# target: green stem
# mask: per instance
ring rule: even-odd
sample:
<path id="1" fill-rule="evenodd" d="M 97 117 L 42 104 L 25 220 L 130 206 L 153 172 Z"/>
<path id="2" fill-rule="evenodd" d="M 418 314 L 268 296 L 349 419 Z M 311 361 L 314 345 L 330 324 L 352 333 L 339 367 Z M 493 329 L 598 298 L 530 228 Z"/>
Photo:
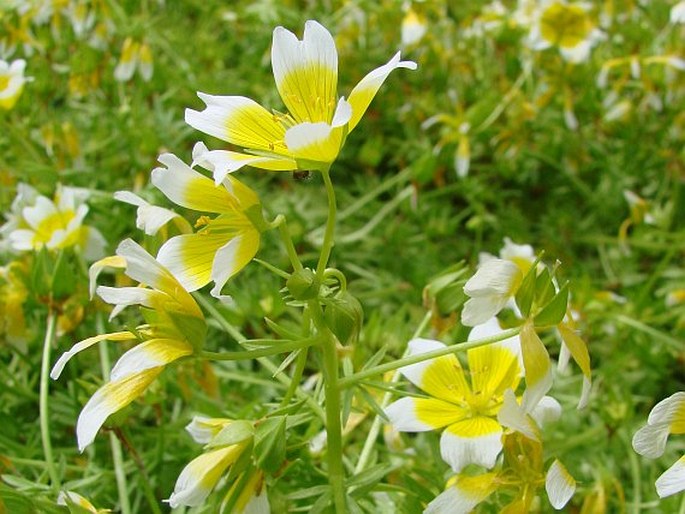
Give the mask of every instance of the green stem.
<path id="1" fill-rule="evenodd" d="M 307 360 L 308 352 L 308 348 L 304 348 L 297 357 L 294 370 L 291 379 L 291 383 L 286 392 L 281 402 L 281 406 L 284 407 L 290 403 L 297 390 L 302 379 Z"/>
<path id="2" fill-rule="evenodd" d="M 219 352 L 201 351 L 199 355 L 202 358 L 215 361 L 223 361 L 251 359 L 284 353 L 301 349 L 317 344 L 319 340 L 317 337 L 296 341 L 286 341 L 275 346 L 253 350 L 230 352 Z"/>
<path id="3" fill-rule="evenodd" d="M 330 169 L 325 169 L 321 171 L 327 195 L 328 205 L 328 215 L 321 252 L 316 270 L 316 275 L 319 280 L 323 280 L 323 276 L 332 250 L 337 210 L 335 195 L 334 189 L 330 177 Z"/>
<path id="4" fill-rule="evenodd" d="M 325 338 L 323 344 L 323 366 L 324 384 L 327 445 L 328 477 L 333 497 L 336 513 L 344 514 L 346 510 L 343 459 L 341 409 L 341 391 L 339 385 L 339 371 L 337 347 L 337 340 L 326 324 L 323 315 L 318 299 L 313 299 L 308 303 L 315 326 L 321 335 Z"/>
<path id="5" fill-rule="evenodd" d="M 115 476 L 117 486 L 118 496 L 120 504 L 121 514 L 130 514 L 132 513 L 128 492 L 127 481 L 121 444 L 115 433 L 111 431 L 109 433 L 110 445 L 113 459 Z M 111 362 L 109 356 L 108 346 L 102 343 L 98 345 L 101 367 L 102 376 L 105 381 L 109 381 L 110 375 Z M 105 329 L 102 319 L 101 313 L 98 313 L 96 322 L 98 333 L 104 333 Z"/>
<path id="6" fill-rule="evenodd" d="M 43 347 L 41 367 L 39 405 L 40 426 L 42 443 L 45 457 L 45 462 L 52 485 L 55 490 L 60 489 L 60 479 L 54 461 L 50 436 L 48 400 L 49 392 L 49 380 L 51 349 L 54 337 L 57 319 L 56 315 L 50 306 L 48 314 L 47 323 Z"/>
<path id="7" fill-rule="evenodd" d="M 464 342 L 427 352 L 402 358 L 398 360 L 374 367 L 343 378 L 338 382 L 341 389 L 347 388 L 369 377 L 398 369 L 413 364 L 450 354 L 455 353 L 501 341 L 519 334 L 521 328 L 513 328 L 500 333 L 496 335 L 472 341 Z"/>

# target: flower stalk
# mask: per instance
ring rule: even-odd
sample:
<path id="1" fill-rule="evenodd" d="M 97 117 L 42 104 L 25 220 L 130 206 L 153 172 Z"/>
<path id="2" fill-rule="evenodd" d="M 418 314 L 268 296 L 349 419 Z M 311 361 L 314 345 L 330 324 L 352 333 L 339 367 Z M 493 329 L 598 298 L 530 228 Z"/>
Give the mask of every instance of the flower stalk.
<path id="1" fill-rule="evenodd" d="M 48 399 L 49 393 L 49 381 L 51 350 L 54 338 L 57 319 L 56 314 L 51 307 L 48 313 L 47 322 L 42 355 L 39 400 L 39 410 L 41 437 L 45 459 L 45 463 L 51 480 L 52 487 L 57 491 L 60 487 L 60 479 L 54 461 L 50 436 Z"/>

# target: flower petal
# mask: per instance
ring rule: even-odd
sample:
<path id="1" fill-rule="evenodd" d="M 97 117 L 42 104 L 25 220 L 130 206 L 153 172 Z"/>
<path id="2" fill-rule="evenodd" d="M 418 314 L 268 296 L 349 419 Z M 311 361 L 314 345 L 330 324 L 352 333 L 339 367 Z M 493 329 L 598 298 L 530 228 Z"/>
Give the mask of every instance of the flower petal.
<path id="1" fill-rule="evenodd" d="M 657 479 L 655 484 L 657 492 L 660 498 L 663 498 L 681 492 L 685 489 L 685 456 L 682 457 Z"/>
<path id="2" fill-rule="evenodd" d="M 110 380 L 117 381 L 122 379 L 129 375 L 137 373 L 153 368 L 164 366 L 182 357 L 190 355 L 194 352 L 191 345 L 185 342 L 172 339 L 152 339 L 137 345 L 123 354 L 111 370 Z"/>
<path id="3" fill-rule="evenodd" d="M 198 93 L 199 98 L 208 106 L 202 111 L 186 109 L 185 120 L 190 126 L 207 134 L 244 148 L 264 151 L 280 155 L 287 155 L 283 142 L 285 129 L 276 116 L 254 101 L 248 98 L 240 96 L 216 96 Z"/>
<path id="4" fill-rule="evenodd" d="M 529 439 L 536 441 L 540 441 L 540 432 L 539 428 L 533 420 L 519 404 L 513 391 L 510 389 L 504 392 L 503 403 L 497 415 L 498 422 L 503 426 L 518 432 L 522 434 Z"/>
<path id="5" fill-rule="evenodd" d="M 228 280 L 246 266 L 254 257 L 259 249 L 260 239 L 260 233 L 256 230 L 252 229 L 244 231 L 232 239 L 222 247 L 218 249 L 214 258 L 211 271 L 211 279 L 215 284 L 210 293 L 214 297 L 219 298 L 221 290 Z"/>
<path id="6" fill-rule="evenodd" d="M 282 27 L 277 27 L 273 32 L 272 65 L 277 88 L 281 97 L 289 112 L 298 123 L 307 122 L 315 123 L 320 122 L 330 123 L 336 100 L 338 64 L 338 56 L 333 38 L 327 29 L 315 21 L 310 20 L 305 23 L 303 40 L 299 41 L 293 33 Z"/>
<path id="7" fill-rule="evenodd" d="M 649 425 L 660 424 L 668 424 L 670 432 L 676 434 L 685 433 L 685 392 L 678 392 L 657 403 L 650 413 L 648 420 Z"/>
<path id="8" fill-rule="evenodd" d="M 223 187 L 216 187 L 212 180 L 199 173 L 191 168 L 175 155 L 167 153 L 159 156 L 158 161 L 167 167 L 158 167 L 153 170 L 151 176 L 152 183 L 169 199 L 180 206 L 198 211 L 217 213 L 229 212 L 237 207 L 237 200 Z"/>
<path id="9" fill-rule="evenodd" d="M 465 409 L 443 400 L 406 397 L 393 403 L 386 408 L 385 412 L 394 428 L 399 431 L 410 432 L 422 432 L 441 428 L 461 420 L 467 415 Z"/>
<path id="10" fill-rule="evenodd" d="M 501 438 L 502 434 L 502 428 L 497 421 L 487 417 L 479 416 L 460 421 L 448 427 L 443 433 L 440 440 L 441 456 L 452 468 L 455 472 L 459 472 L 469 464 L 477 464 L 489 469 L 493 467 L 502 448 Z"/>
<path id="11" fill-rule="evenodd" d="M 349 133 L 355 128 L 366 111 L 371 102 L 386 79 L 392 71 L 398 68 L 404 68 L 414 70 L 418 67 L 414 61 L 400 61 L 400 52 L 397 52 L 386 64 L 368 73 L 354 88 L 349 96 L 349 102 L 352 106 L 353 112 L 352 117 L 349 123 Z"/>
<path id="12" fill-rule="evenodd" d="M 89 269 L 89 292 L 91 299 L 95 293 L 97 278 L 104 268 L 111 267 L 122 269 L 126 269 L 126 259 L 117 255 L 106 257 L 92 264 Z"/>
<path id="13" fill-rule="evenodd" d="M 428 360 L 400 368 L 400 373 L 421 389 L 432 396 L 447 401 L 454 402 L 465 397 L 471 392 L 460 364 L 456 357 L 452 354 L 445 356 Z M 412 356 L 421 354 L 438 349 L 446 348 L 442 342 L 424 339 L 415 339 L 409 342 L 407 355 Z"/>
<path id="14" fill-rule="evenodd" d="M 518 385 L 521 372 L 518 362 L 518 357 L 507 348 L 493 345 L 487 345 L 468 350 L 467 355 L 471 380 L 471 388 L 474 395 L 479 395 L 485 398 L 502 395 L 507 388 L 515 390 Z"/>
<path id="15" fill-rule="evenodd" d="M 446 490 L 429 503 L 424 511 L 424 514 L 467 514 L 472 512 L 474 508 L 496 490 L 494 483 L 495 478 L 497 477 L 497 473 L 485 473 L 485 474 L 473 476 L 458 476 L 448 482 L 448 486 Z"/>
<path id="16" fill-rule="evenodd" d="M 54 380 L 57 380 L 60 376 L 67 362 L 75 355 L 99 342 L 107 340 L 118 341 L 125 341 L 136 340 L 136 335 L 128 331 L 123 331 L 114 333 L 102 334 L 88 338 L 75 344 L 67 351 L 63 353 L 54 365 L 50 373 L 50 377 Z"/>
<path id="17" fill-rule="evenodd" d="M 77 438 L 79 451 L 83 452 L 86 447 L 91 444 L 99 430 L 110 415 L 126 406 L 143 393 L 148 386 L 162 371 L 163 367 L 149 369 L 145 371 L 127 376 L 123 380 L 109 382 L 96 391 L 86 404 L 80 414 L 77 423 Z"/>
<path id="18" fill-rule="evenodd" d="M 556 459 L 547 471 L 545 482 L 545 488 L 551 505 L 557 510 L 562 509 L 569 501 L 575 492 L 576 486 L 576 482 L 560 461 Z"/>
<path id="19" fill-rule="evenodd" d="M 635 433 L 632 440 L 633 449 L 640 455 L 650 458 L 657 458 L 663 455 L 669 433 L 668 425 L 664 423 L 650 424 L 644 426 Z"/>
<path id="20" fill-rule="evenodd" d="M 591 384 L 591 369 L 589 352 L 585 343 L 575 332 L 563 323 L 558 325 L 558 329 L 566 346 L 570 353 L 573 359 L 581 369 L 584 376 L 583 385 L 583 390 L 579 401 L 578 408 L 584 407 L 587 403 L 589 396 Z"/>
<path id="21" fill-rule="evenodd" d="M 297 164 L 295 160 L 287 158 L 277 158 L 266 156 L 251 155 L 232 151 L 217 150 L 207 151 L 194 156 L 193 166 L 198 164 L 204 168 L 212 171 L 214 179 L 216 185 L 219 185 L 225 178 L 229 174 L 240 169 L 245 166 L 250 166 L 273 171 L 291 171 L 297 169 Z"/>
<path id="22" fill-rule="evenodd" d="M 207 234 L 206 233 L 185 234 L 173 237 L 164 243 L 157 254 L 157 260 L 166 267 L 186 291 L 194 291 L 209 283 L 212 278 L 212 268 L 216 252 L 230 241 L 232 234 Z"/>
<path id="23" fill-rule="evenodd" d="M 526 412 L 531 412 L 535 407 L 551 388 L 553 380 L 552 371 L 549 355 L 544 345 L 537 334 L 533 325 L 531 322 L 527 322 L 522 327 L 520 334 L 521 345 L 525 371 L 526 389 L 523 396 L 522 405 Z"/>

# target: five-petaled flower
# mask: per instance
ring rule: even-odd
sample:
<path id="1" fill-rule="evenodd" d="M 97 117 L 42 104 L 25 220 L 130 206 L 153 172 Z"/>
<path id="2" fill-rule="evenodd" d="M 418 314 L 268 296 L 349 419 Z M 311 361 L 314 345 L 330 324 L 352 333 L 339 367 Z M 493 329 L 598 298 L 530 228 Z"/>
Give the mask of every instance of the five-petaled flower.
<path id="1" fill-rule="evenodd" d="M 91 266 L 91 292 L 98 273 L 105 267 L 125 268 L 126 275 L 147 287 L 115 287 L 98 286 L 97 293 L 105 302 L 115 305 L 112 317 L 129 305 L 140 305 L 147 324 L 141 325 L 134 331 L 126 331 L 97 335 L 77 343 L 60 357 L 51 371 L 51 378 L 58 379 L 68 361 L 76 354 L 102 341 L 139 342 L 119 359 L 111 371 L 109 381 L 97 390 L 85 405 L 78 418 L 76 430 L 79 449 L 83 451 L 94 439 L 97 433 L 108 417 L 126 406 L 142 394 L 163 370 L 166 365 L 182 357 L 191 355 L 202 346 L 206 332 L 206 325 L 203 314 L 193 298 L 178 282 L 175 277 L 134 241 L 128 239 L 120 243 L 115 256 L 105 258 Z"/>
<path id="2" fill-rule="evenodd" d="M 429 398 L 405 397 L 388 406 L 385 411 L 392 425 L 399 431 L 416 432 L 444 429 L 440 443 L 442 457 L 457 473 L 469 464 L 477 464 L 487 468 L 492 468 L 502 448 L 501 438 L 504 430 L 496 418 L 502 406 L 505 391 L 517 388 L 521 375 L 518 355 L 510 346 L 493 344 L 472 349 L 467 352 L 469 367 L 470 382 L 455 355 L 448 355 L 400 368 L 401 374 L 426 393 Z M 409 355 L 415 355 L 446 347 L 442 342 L 423 339 L 415 339 L 409 342 Z"/>
<path id="3" fill-rule="evenodd" d="M 197 93 L 207 106 L 204 111 L 186 110 L 186 122 L 196 129 L 245 149 L 245 153 L 219 150 L 208 152 L 203 158 L 215 165 L 214 177 L 217 184 L 228 174 L 246 165 L 273 171 L 328 168 L 336 158 L 347 136 L 357 125 L 377 92 L 390 73 L 397 68 L 416 69 L 416 62 L 401 61 L 399 52 L 386 64 L 368 73 L 353 89 L 348 98 L 337 98 L 338 56 L 333 38 L 326 28 L 311 20 L 306 22 L 302 41 L 284 27 L 277 27 L 273 32 L 272 65 L 277 89 L 289 113 L 270 112 L 251 99 L 241 96 L 215 96 Z"/>
<path id="4" fill-rule="evenodd" d="M 659 402 L 652 410 L 649 415 L 647 424 L 635 433 L 632 443 L 636 452 L 648 458 L 656 458 L 661 456 L 664 452 L 667 439 L 669 434 L 685 434 L 685 392 L 678 392 Z M 685 455 L 679 459 L 657 479 L 655 484 L 658 495 L 662 498 L 678 493 L 685 490 Z"/>

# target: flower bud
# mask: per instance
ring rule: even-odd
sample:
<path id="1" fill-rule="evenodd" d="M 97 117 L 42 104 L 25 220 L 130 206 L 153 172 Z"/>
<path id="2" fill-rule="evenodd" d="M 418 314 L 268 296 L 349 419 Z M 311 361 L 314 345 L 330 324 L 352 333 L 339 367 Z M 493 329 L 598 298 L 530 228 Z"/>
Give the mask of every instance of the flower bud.
<path id="1" fill-rule="evenodd" d="M 339 341 L 343 344 L 353 344 L 357 342 L 360 330 L 363 320 L 363 309 L 359 301 L 349 293 L 345 291 L 340 293 L 334 298 L 327 300 L 325 315 L 326 322 Z"/>
<path id="2" fill-rule="evenodd" d="M 304 268 L 293 273 L 286 282 L 286 286 L 294 299 L 297 300 L 306 300 L 316 298 L 319 291 L 319 286 L 314 273 L 310 268 Z"/>

